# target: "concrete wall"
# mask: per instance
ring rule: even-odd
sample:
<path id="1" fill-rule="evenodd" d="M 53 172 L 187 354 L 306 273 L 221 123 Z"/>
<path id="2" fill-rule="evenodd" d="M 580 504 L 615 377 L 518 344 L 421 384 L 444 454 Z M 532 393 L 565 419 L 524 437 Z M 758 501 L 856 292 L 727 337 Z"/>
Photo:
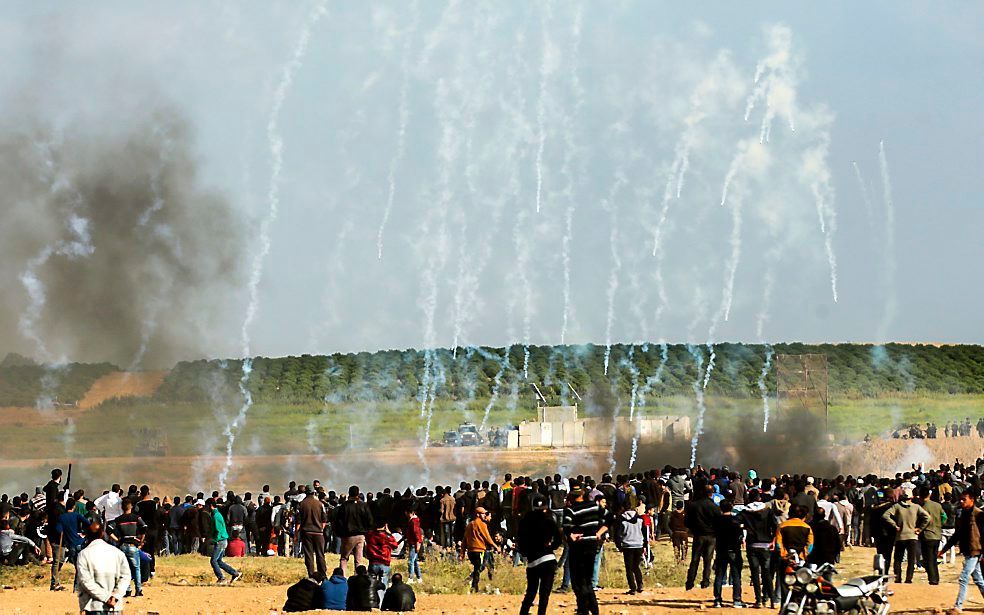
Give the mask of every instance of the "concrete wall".
<path id="1" fill-rule="evenodd" d="M 520 424 L 518 429 L 510 433 L 509 447 L 561 447 L 605 446 L 611 442 L 611 423 L 602 419 L 590 418 L 570 421 L 534 422 L 525 422 Z M 638 432 L 640 444 L 650 444 L 690 438 L 690 417 L 672 416 L 651 417 L 649 416 L 631 421 L 626 416 L 616 419 L 615 428 L 619 439 L 623 441 L 631 440 Z M 518 434 L 513 438 L 512 433 Z"/>

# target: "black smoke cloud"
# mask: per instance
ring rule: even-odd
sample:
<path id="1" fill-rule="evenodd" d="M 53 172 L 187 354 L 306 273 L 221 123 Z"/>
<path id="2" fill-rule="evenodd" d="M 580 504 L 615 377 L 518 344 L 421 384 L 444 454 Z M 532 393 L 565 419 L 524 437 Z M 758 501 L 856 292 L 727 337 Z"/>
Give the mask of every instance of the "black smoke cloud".
<path id="1" fill-rule="evenodd" d="M 0 275 L 4 290 L 0 313 L 0 351 L 17 351 L 40 360 L 111 361 L 123 367 L 165 367 L 180 359 L 199 356 L 216 340 L 217 330 L 230 314 L 240 315 L 233 298 L 243 278 L 244 223 L 223 196 L 203 186 L 189 123 L 174 108 L 157 108 L 93 127 L 81 122 L 70 128 L 55 128 L 44 122 L 31 119 L 0 129 L 0 179 L 6 203 L 0 213 Z M 30 298 L 23 279 L 33 274 L 44 290 L 43 306 Z"/>

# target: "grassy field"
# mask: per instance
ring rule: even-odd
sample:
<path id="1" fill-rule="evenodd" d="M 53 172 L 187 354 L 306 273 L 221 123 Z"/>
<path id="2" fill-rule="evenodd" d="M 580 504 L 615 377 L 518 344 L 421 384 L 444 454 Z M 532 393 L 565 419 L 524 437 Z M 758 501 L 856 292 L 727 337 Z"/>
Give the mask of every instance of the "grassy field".
<path id="1" fill-rule="evenodd" d="M 140 430 L 151 427 L 159 430 L 166 439 L 169 456 L 215 455 L 224 453 L 225 441 L 222 431 L 240 409 L 237 405 L 171 404 L 125 401 L 108 403 L 88 410 L 60 410 L 44 414 L 28 409 L 3 409 L 0 422 L 14 437 L 4 439 L 0 456 L 5 459 L 56 457 L 63 451 L 76 458 L 127 456 L 135 455 L 147 439 Z M 403 446 L 417 446 L 425 436 L 427 421 L 416 404 L 367 402 L 338 406 L 254 405 L 237 440 L 236 453 L 243 455 L 322 454 L 353 448 L 384 449 Z M 859 441 L 866 434 L 887 434 L 893 427 L 908 423 L 934 421 L 942 427 L 947 421 L 984 416 L 984 395 L 912 395 L 832 400 L 829 411 L 829 431 L 838 442 Z M 730 433 L 738 422 L 762 422 L 762 400 L 709 397 L 707 401 L 706 431 Z M 481 424 L 485 414 L 486 399 L 466 403 L 436 403 L 430 425 L 430 441 L 440 441 L 444 430 L 455 429 L 463 420 Z M 681 397 L 661 398 L 641 411 L 645 413 L 695 415 L 693 399 Z M 535 418 L 532 409 L 509 409 L 501 400 L 488 412 L 488 426 L 505 425 Z M 777 407 L 772 399 L 773 416 Z M 119 437 L 106 438 L 107 432 Z"/>

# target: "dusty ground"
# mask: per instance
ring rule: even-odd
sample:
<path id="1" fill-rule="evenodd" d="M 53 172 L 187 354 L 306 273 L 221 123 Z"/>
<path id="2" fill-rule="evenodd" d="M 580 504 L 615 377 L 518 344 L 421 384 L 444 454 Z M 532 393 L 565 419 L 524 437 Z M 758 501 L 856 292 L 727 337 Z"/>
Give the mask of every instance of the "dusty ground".
<path id="1" fill-rule="evenodd" d="M 127 603 L 127 613 L 233 613 L 266 614 L 280 610 L 285 599 L 287 586 L 196 587 L 161 587 L 150 585 L 145 590 L 145 597 Z M 643 595 L 630 597 L 622 595 L 621 590 L 604 590 L 598 594 L 602 613 L 672 613 L 701 610 L 709 607 L 712 596 L 711 589 L 686 592 L 681 588 L 654 589 Z M 514 595 L 418 595 L 418 611 L 425 613 L 478 613 L 517 612 L 521 597 Z M 51 593 L 45 587 L 4 591 L 0 596 L 0 613 L 77 613 L 77 599 L 68 592 Z M 957 590 L 956 584 L 948 583 L 934 587 L 918 584 L 894 587 L 896 594 L 892 600 L 892 612 L 927 613 L 951 606 Z M 573 594 L 553 594 L 549 608 L 550 613 L 571 613 L 575 604 Z M 969 611 L 980 611 L 984 605 L 980 597 L 972 594 L 964 608 Z"/>
<path id="2" fill-rule="evenodd" d="M 282 579 L 300 576 L 301 561 L 282 558 L 268 559 L 232 560 L 233 564 L 247 570 L 243 586 L 227 587 L 209 585 L 208 563 L 205 559 L 183 556 L 174 565 L 166 558 L 159 561 L 159 578 L 145 587 L 145 597 L 128 603 L 127 613 L 245 613 L 266 614 L 278 611 L 284 605 L 287 586 Z M 629 597 L 622 594 L 625 586 L 617 556 L 613 553 L 614 575 L 603 574 L 601 582 L 613 588 L 599 592 L 602 613 L 674 613 L 703 610 L 710 607 L 713 592 L 709 589 L 686 592 L 680 587 L 657 587 L 651 577 L 647 575 L 645 582 L 650 589 L 644 595 Z M 509 586 L 513 593 L 494 594 L 493 586 L 487 586 L 489 593 L 469 595 L 463 593 L 429 593 L 417 587 L 418 610 L 425 613 L 479 613 L 488 614 L 517 612 L 520 602 L 518 578 L 507 579 L 496 575 L 504 587 Z M 959 571 L 953 564 L 941 568 L 942 584 L 934 587 L 927 586 L 924 573 L 917 572 L 914 585 L 891 585 L 895 594 L 891 600 L 893 612 L 928 613 L 951 607 L 957 591 L 956 578 Z M 48 592 L 42 570 L 26 586 L 7 580 L 20 588 L 0 592 L 0 613 L 77 613 L 77 599 L 69 592 Z M 424 563 L 424 576 L 439 585 L 449 583 L 457 592 L 466 590 L 465 566 L 450 571 L 437 569 L 436 564 Z M 867 572 L 872 554 L 871 549 L 854 549 L 845 553 L 841 567 L 843 573 L 841 579 Z M 550 613 L 570 613 L 575 605 L 573 594 L 555 594 L 551 600 Z M 984 599 L 972 590 L 965 608 L 969 611 L 984 611 Z M 262 569 L 273 582 L 266 584 L 256 581 Z M 519 577 L 521 569 L 500 571 L 506 577 Z M 747 585 L 743 590 L 746 601 L 754 595 Z M 670 573 L 676 579 L 683 571 L 681 567 Z M 667 543 L 659 543 L 658 550 L 668 549 Z M 68 581 L 72 574 L 66 573 L 63 580 Z M 748 582 L 747 569 L 742 577 Z M 730 597 L 730 591 L 726 588 L 725 598 Z"/>

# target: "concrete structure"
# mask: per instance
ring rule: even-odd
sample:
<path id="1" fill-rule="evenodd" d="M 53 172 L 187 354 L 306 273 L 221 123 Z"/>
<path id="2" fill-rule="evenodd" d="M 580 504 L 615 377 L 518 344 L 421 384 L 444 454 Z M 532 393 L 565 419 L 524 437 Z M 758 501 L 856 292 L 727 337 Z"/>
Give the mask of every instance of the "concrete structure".
<path id="1" fill-rule="evenodd" d="M 550 447 L 555 448 L 604 446 L 611 442 L 612 426 L 610 421 L 599 418 L 576 419 L 576 407 L 538 407 L 538 419 L 559 418 L 569 420 L 524 422 L 517 427 L 515 438 L 510 434 L 508 447 Z M 640 416 L 631 422 L 626 416 L 615 419 L 616 438 L 629 442 L 638 432 L 640 445 L 690 438 L 690 418 L 682 416 Z"/>

